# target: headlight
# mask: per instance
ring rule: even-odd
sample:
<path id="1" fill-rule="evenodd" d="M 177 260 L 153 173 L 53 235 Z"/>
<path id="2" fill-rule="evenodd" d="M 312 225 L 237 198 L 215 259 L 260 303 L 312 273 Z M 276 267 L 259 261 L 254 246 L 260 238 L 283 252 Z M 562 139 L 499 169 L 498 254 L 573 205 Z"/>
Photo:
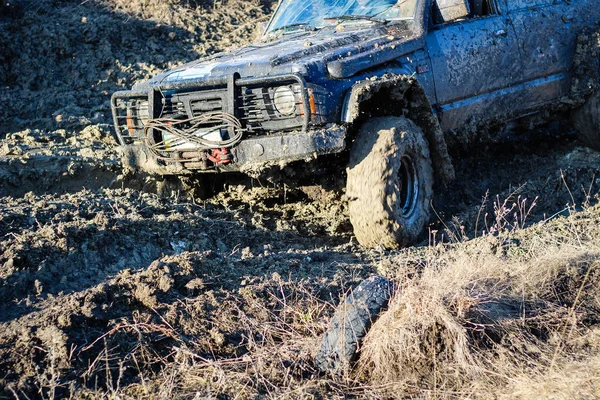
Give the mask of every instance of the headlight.
<path id="1" fill-rule="evenodd" d="M 296 111 L 296 98 L 294 92 L 290 87 L 286 86 L 282 86 L 276 88 L 273 93 L 273 104 L 275 108 L 281 115 L 288 116 L 293 115 Z"/>

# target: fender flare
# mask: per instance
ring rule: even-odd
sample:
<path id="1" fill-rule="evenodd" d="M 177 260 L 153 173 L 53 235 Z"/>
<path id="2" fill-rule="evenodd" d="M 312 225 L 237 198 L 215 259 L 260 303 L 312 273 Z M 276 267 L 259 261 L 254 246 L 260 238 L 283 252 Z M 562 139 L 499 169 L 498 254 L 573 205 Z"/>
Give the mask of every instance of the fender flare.
<path id="1" fill-rule="evenodd" d="M 342 123 L 353 124 L 359 116 L 361 111 L 361 106 L 367 103 L 376 94 L 383 91 L 389 93 L 390 100 L 399 102 L 408 100 L 408 109 L 406 105 L 399 115 L 403 115 L 417 124 L 423 131 L 428 143 L 436 177 L 439 182 L 446 185 L 455 179 L 455 173 L 451 158 L 448 152 L 446 141 L 438 120 L 433 111 L 430 103 L 423 88 L 415 77 L 407 75 L 384 74 L 385 75 L 356 82 L 348 92 L 344 101 L 342 112 Z"/>

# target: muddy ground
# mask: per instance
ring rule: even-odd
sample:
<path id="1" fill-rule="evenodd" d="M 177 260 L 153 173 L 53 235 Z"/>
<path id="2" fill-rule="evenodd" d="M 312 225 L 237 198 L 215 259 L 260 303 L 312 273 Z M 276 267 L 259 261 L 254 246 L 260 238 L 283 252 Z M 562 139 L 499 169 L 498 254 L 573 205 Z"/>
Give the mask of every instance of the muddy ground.
<path id="1" fill-rule="evenodd" d="M 360 248 L 353 237 L 343 198 L 343 186 L 333 185 L 325 190 L 309 182 L 301 188 L 236 177 L 220 185 L 220 193 L 209 199 L 190 197 L 181 184 L 123 174 L 108 118 L 110 94 L 159 71 L 250 40 L 255 34 L 256 22 L 265 20 L 273 7 L 270 2 L 232 0 L 223 2 L 98 0 L 92 1 L 4 0 L 0 12 L 0 260 L 0 398 L 43 398 L 123 396 L 201 398 L 296 397 L 301 398 L 364 395 L 359 383 L 343 383 L 320 376 L 314 367 L 314 352 L 336 304 L 346 290 L 375 272 L 390 271 L 393 257 L 414 260 L 432 243 L 461 243 L 486 234 L 516 230 L 597 205 L 600 188 L 600 154 L 582 147 L 575 139 L 568 123 L 558 122 L 530 132 L 522 131 L 514 141 L 482 147 L 469 153 L 454 151 L 457 180 L 445 188 L 440 188 L 434 205 L 436 216 L 418 246 L 396 253 Z M 203 373 L 176 375 L 192 364 Z"/>

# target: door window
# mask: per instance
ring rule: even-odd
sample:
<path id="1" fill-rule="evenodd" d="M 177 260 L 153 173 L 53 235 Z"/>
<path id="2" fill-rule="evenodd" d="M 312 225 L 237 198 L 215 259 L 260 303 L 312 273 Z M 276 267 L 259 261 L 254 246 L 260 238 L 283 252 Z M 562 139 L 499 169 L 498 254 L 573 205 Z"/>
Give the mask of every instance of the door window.
<path id="1" fill-rule="evenodd" d="M 468 14 L 459 18 L 451 20 L 444 20 L 440 7 L 444 7 L 441 2 L 435 1 L 432 7 L 432 11 L 431 13 L 433 25 L 441 25 L 447 23 L 454 22 L 471 18 L 500 14 L 500 8 L 495 0 L 468 0 L 466 6 Z"/>

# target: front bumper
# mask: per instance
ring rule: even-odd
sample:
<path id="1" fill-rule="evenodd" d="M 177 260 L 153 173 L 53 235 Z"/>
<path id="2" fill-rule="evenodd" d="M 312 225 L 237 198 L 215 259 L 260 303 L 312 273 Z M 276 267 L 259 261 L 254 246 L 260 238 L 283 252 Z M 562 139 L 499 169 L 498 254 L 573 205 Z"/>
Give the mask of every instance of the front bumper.
<path id="1" fill-rule="evenodd" d="M 326 128 L 284 134 L 255 137 L 243 140 L 230 150 L 233 159 L 231 163 L 216 166 L 210 169 L 196 168 L 196 164 L 191 164 L 179 161 L 158 160 L 144 144 L 120 146 L 123 163 L 126 168 L 137 170 L 142 170 L 148 173 L 164 175 L 181 175 L 202 172 L 225 172 L 232 171 L 251 172 L 260 171 L 272 166 L 283 166 L 290 162 L 304 160 L 308 161 L 320 155 L 339 153 L 346 149 L 347 128 L 343 126 L 336 125 Z"/>

